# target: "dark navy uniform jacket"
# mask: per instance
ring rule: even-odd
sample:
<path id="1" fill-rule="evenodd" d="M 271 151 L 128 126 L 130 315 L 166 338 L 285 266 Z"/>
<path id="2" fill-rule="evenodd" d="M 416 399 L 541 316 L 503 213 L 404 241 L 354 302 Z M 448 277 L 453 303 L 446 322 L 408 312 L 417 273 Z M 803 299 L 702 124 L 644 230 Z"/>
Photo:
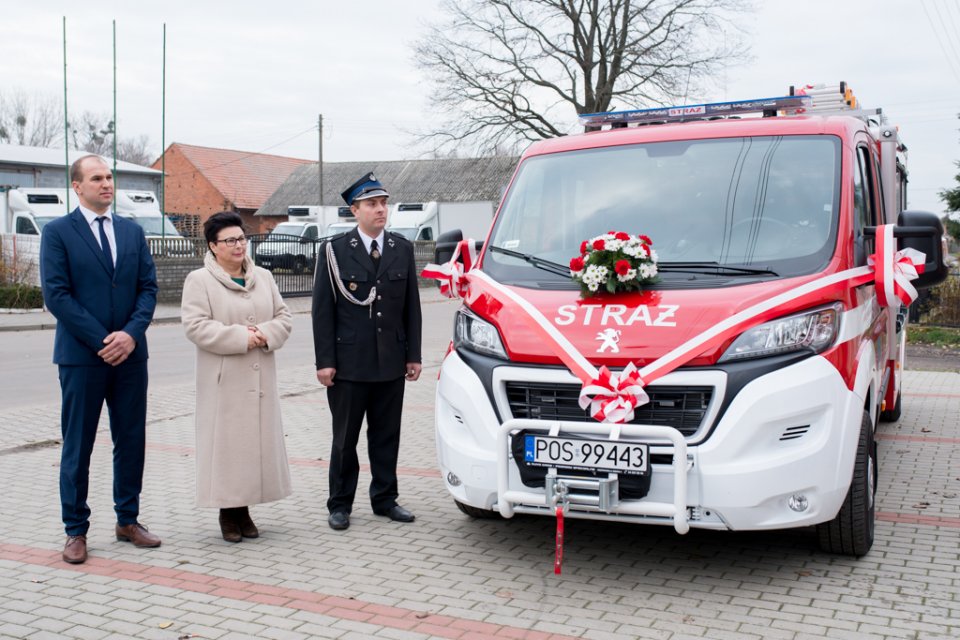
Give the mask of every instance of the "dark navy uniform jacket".
<path id="1" fill-rule="evenodd" d="M 376 285 L 376 297 L 371 307 L 357 305 L 344 298 L 338 289 L 331 287 L 326 254 L 326 242 L 321 248 L 315 273 L 312 312 L 314 342 L 317 370 L 332 367 L 336 370 L 334 381 L 338 379 L 360 382 L 376 382 L 394 380 L 405 375 L 407 362 L 421 362 L 421 338 L 422 322 L 413 244 L 402 236 L 389 231 L 385 232 L 379 268 L 375 269 L 356 228 L 349 232 L 330 239 L 339 269 L 338 277 L 348 292 L 359 301 L 366 300 L 372 287 Z"/>

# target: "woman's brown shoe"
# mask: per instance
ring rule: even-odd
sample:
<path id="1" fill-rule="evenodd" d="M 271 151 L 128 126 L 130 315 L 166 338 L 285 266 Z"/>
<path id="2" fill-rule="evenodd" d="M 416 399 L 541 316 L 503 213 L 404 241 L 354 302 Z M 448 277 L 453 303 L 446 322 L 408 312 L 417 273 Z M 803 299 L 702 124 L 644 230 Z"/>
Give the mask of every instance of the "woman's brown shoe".
<path id="1" fill-rule="evenodd" d="M 256 526 L 252 520 L 247 507 L 241 507 L 236 510 L 236 519 L 241 531 L 242 537 L 251 539 L 259 537 L 259 532 Z"/>
<path id="2" fill-rule="evenodd" d="M 223 539 L 226 541 L 236 543 L 241 542 L 242 536 L 240 526 L 234 517 L 233 509 L 220 509 L 219 522 Z"/>

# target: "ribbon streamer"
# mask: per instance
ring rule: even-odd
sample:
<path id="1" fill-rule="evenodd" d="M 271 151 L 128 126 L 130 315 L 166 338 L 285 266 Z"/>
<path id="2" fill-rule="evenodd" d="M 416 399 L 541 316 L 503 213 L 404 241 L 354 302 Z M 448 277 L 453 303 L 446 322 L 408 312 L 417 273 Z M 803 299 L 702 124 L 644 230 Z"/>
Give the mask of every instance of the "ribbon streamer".
<path id="1" fill-rule="evenodd" d="M 447 262 L 441 265 L 431 263 L 426 265 L 421 273 L 421 277 L 437 279 L 440 283 L 440 293 L 449 298 L 463 298 L 467 292 L 468 282 L 465 274 L 475 268 L 477 261 L 476 243 L 472 238 L 457 242 L 452 258 Z M 458 260 L 462 255 L 462 263 Z"/>
<path id="2" fill-rule="evenodd" d="M 604 423 L 624 423 L 633 419 L 635 408 L 649 401 L 644 386 L 682 366 L 698 355 L 759 324 L 777 317 L 777 310 L 782 306 L 833 287 L 856 287 L 875 282 L 879 303 L 884 306 L 898 298 L 907 305 L 917 297 L 916 290 L 910 282 L 923 272 L 925 255 L 911 248 L 896 252 L 892 225 L 883 225 L 877 228 L 877 249 L 868 266 L 855 268 L 821 277 L 757 303 L 710 327 L 639 370 L 631 363 L 618 375 L 603 367 L 598 371 L 540 311 L 521 295 L 476 269 L 477 257 L 473 238 L 459 242 L 452 259 L 443 265 L 429 264 L 420 275 L 440 280 L 442 293 L 453 298 L 463 298 L 473 277 L 487 285 L 502 303 L 512 302 L 523 318 L 551 350 L 583 384 L 578 401 L 583 409 L 589 407 L 591 417 Z M 463 265 L 457 260 L 462 254 Z"/>
<path id="3" fill-rule="evenodd" d="M 559 505 L 556 508 L 556 526 L 555 549 L 555 555 L 554 572 L 556 576 L 561 574 L 563 555 L 564 533 L 564 511 L 563 506 Z"/>
<path id="4" fill-rule="evenodd" d="M 590 416 L 601 422 L 624 423 L 634 420 L 634 408 L 648 402 L 649 398 L 643 389 L 644 385 L 634 364 L 630 362 L 620 374 L 610 372 L 605 366 L 600 369 L 597 377 L 584 384 L 579 395 L 579 404 L 582 409 L 589 408 Z"/>
<path id="5" fill-rule="evenodd" d="M 881 225 L 876 230 L 876 253 L 868 258 L 868 263 L 875 268 L 876 288 L 878 302 L 882 308 L 896 304 L 897 298 L 906 307 L 918 298 L 918 290 L 909 282 L 925 271 L 925 254 L 911 248 L 895 251 L 896 243 L 893 233 L 893 225 Z"/>

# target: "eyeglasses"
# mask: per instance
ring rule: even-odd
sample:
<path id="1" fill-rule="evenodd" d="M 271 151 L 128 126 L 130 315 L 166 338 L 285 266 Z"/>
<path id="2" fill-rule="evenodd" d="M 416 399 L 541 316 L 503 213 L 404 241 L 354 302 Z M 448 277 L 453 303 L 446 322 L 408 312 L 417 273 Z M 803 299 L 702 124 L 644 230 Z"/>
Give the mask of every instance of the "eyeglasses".
<path id="1" fill-rule="evenodd" d="M 221 239 L 214 241 L 214 243 L 223 243 L 229 247 L 235 247 L 238 243 L 242 244 L 246 244 L 248 240 L 244 235 L 239 237 L 232 237 Z"/>

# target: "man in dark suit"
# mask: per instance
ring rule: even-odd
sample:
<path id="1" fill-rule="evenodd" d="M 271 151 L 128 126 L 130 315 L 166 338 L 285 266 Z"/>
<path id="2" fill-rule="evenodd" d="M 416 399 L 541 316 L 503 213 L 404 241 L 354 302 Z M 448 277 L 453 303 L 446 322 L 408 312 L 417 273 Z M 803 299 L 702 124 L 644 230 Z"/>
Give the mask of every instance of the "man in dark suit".
<path id="1" fill-rule="evenodd" d="M 329 472 L 328 524 L 335 530 L 347 529 L 357 486 L 359 464 L 356 448 L 363 419 L 367 419 L 367 441 L 372 477 L 369 491 L 373 512 L 399 522 L 413 522 L 414 515 L 397 504 L 398 491 L 396 471 L 405 381 L 417 381 L 421 371 L 421 314 L 413 245 L 401 235 L 385 231 L 388 215 L 387 192 L 370 172 L 341 194 L 359 223 L 354 230 L 326 241 L 320 253 L 315 278 L 312 309 L 317 378 L 325 387 L 332 416 L 333 438 Z"/>
<path id="2" fill-rule="evenodd" d="M 110 212 L 115 193 L 112 172 L 99 156 L 87 155 L 74 162 L 70 171 L 72 186 L 79 199 L 78 209 L 45 225 L 41 238 L 41 274 L 44 303 L 57 319 L 53 360 L 58 365 L 62 397 L 61 423 L 63 442 L 60 471 L 60 489 L 63 520 L 67 537 L 62 559 L 75 564 L 86 561 L 90 510 L 87 504 L 89 465 L 102 406 L 107 403 L 113 444 L 114 502 L 117 521 L 115 533 L 118 540 L 131 542 L 138 547 L 158 547 L 162 541 L 137 522 L 144 461 L 147 377 L 147 347 L 145 333 L 153 317 L 158 290 L 155 268 L 141 227 Z"/>

